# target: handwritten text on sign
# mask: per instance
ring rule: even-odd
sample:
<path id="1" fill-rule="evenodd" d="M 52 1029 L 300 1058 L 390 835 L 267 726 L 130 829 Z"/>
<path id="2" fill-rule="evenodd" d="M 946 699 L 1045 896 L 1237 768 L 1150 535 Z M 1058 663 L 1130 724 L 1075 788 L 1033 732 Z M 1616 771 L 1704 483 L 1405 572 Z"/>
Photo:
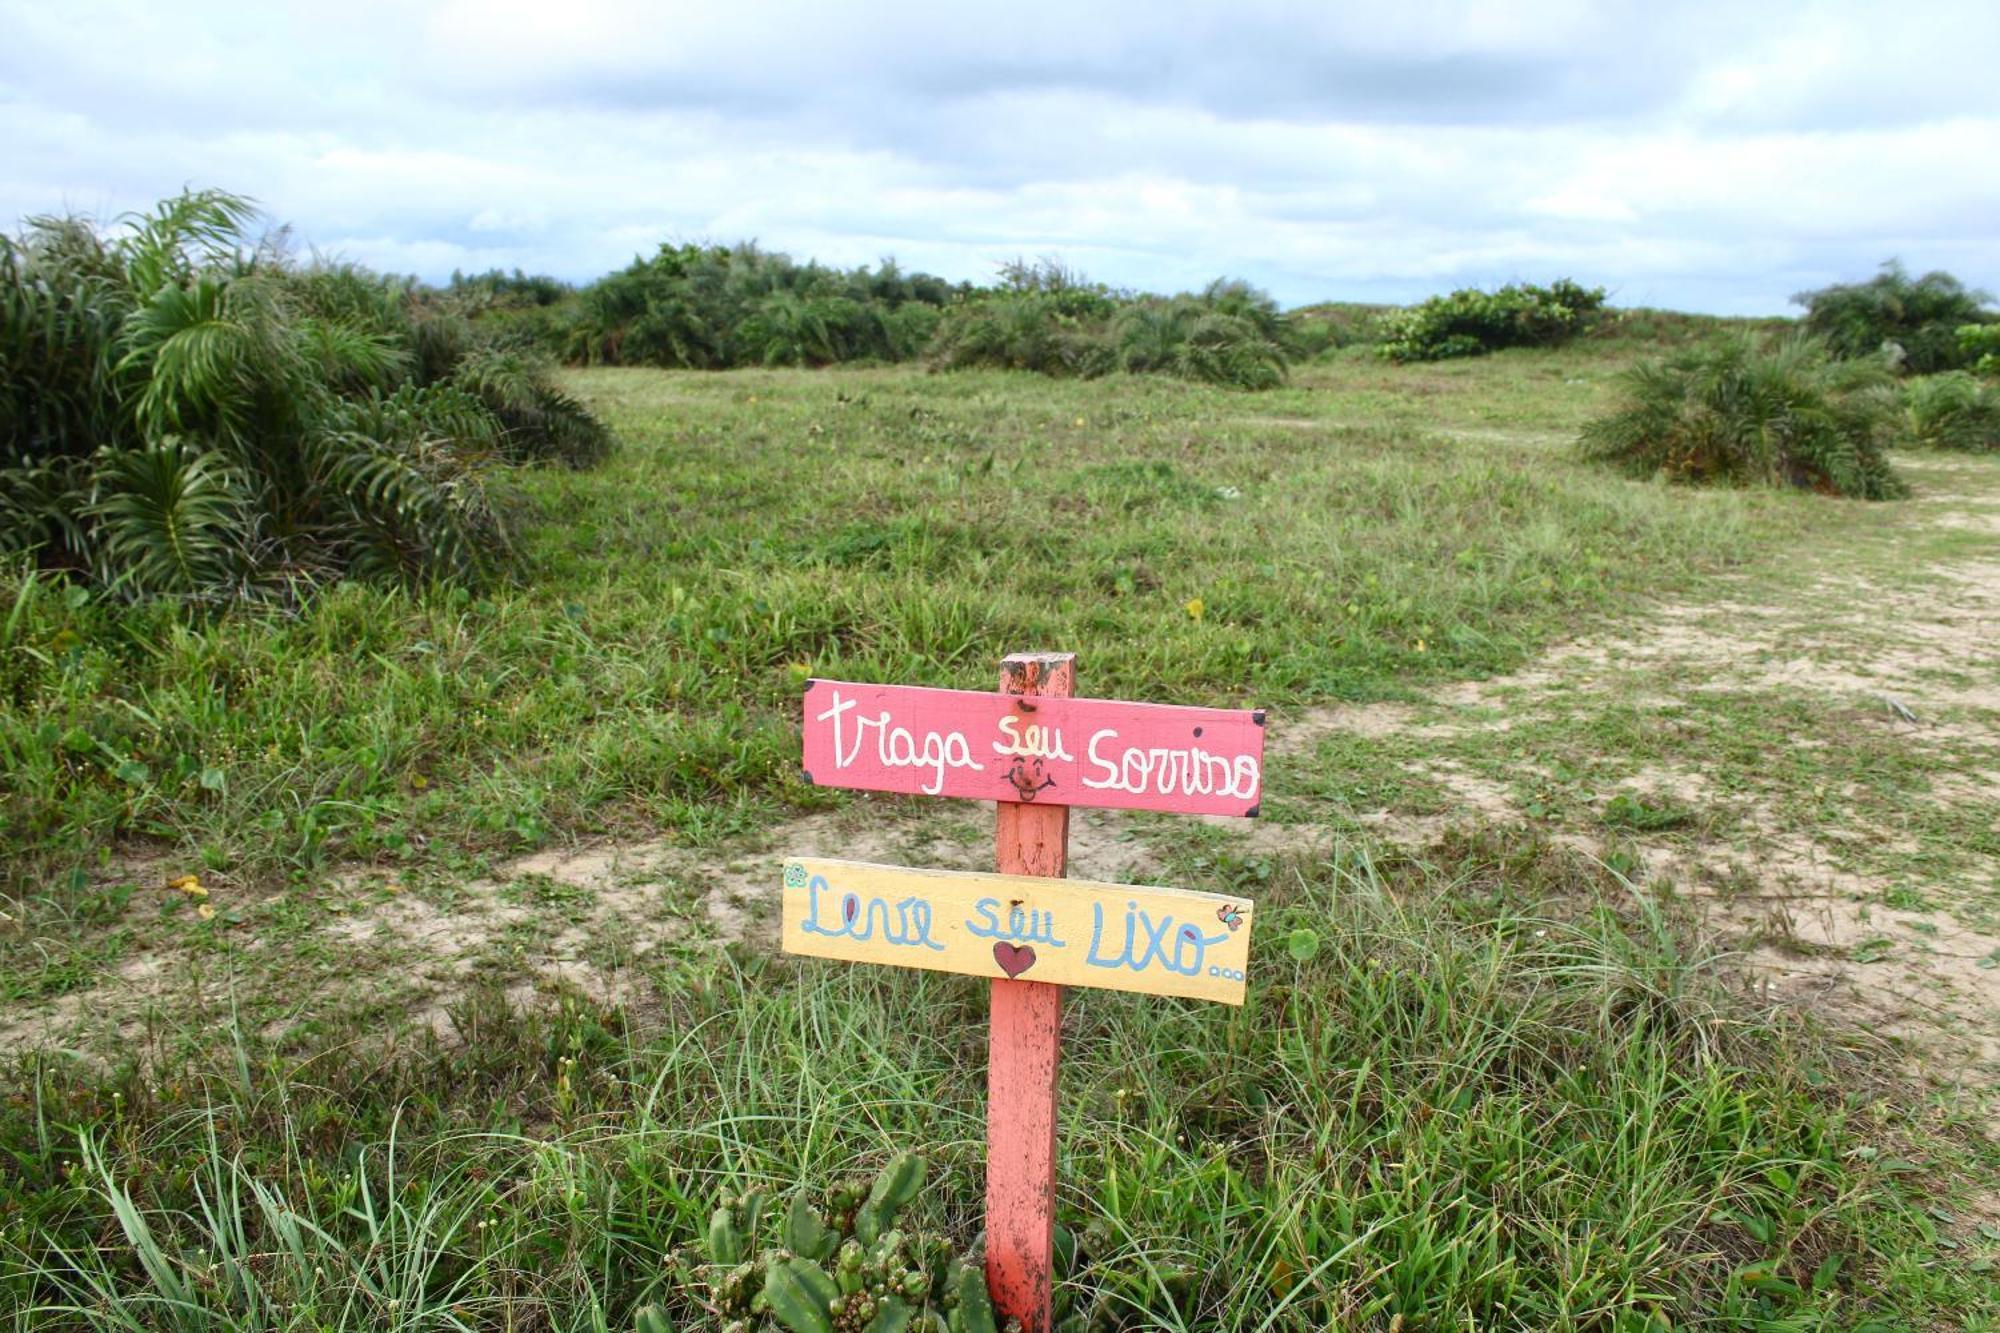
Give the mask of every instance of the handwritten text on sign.
<path id="1" fill-rule="evenodd" d="M 913 869 L 825 859 L 797 858 L 785 864 L 782 947 L 791 954 L 1238 1003 L 1244 999 L 1253 904 L 1245 899 L 1170 889 L 1055 878 Z"/>
<path id="2" fill-rule="evenodd" d="M 1262 800 L 1263 711 L 1230 710 L 812 680 L 804 704 L 804 768 L 816 785 L 985 800 L 1158 810 L 1194 814 L 1255 815 Z"/>

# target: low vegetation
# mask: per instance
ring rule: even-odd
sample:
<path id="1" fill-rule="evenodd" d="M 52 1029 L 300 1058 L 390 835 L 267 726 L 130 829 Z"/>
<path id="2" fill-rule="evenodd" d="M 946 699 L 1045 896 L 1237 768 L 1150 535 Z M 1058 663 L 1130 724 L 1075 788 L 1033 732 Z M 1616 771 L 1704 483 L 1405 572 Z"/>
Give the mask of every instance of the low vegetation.
<path id="1" fill-rule="evenodd" d="M 988 816 L 808 788 L 797 774 L 797 697 L 809 675 L 988 689 L 1004 651 L 1074 646 L 1091 695 L 1274 706 L 1274 720 L 1515 670 L 1594 618 L 1702 590 L 1883 516 L 1790 492 L 1895 493 L 1878 448 L 1897 401 L 1879 361 L 1835 362 L 1811 344 L 1722 339 L 1618 377 L 1613 415 L 1590 424 L 1632 345 L 1600 337 L 1546 355 L 1400 368 L 1311 349 L 1364 339 L 1379 311 L 1290 321 L 1248 287 L 1136 299 L 1033 265 L 996 292 L 898 299 L 949 375 L 910 365 L 807 370 L 886 333 L 835 304 L 856 277 L 743 259 L 772 283 L 717 342 L 651 264 L 582 355 L 724 356 L 727 375 L 596 365 L 552 379 L 534 352 L 588 295 L 510 274 L 428 289 L 242 249 L 237 201 L 196 195 L 162 209 L 164 281 L 127 234 L 39 224 L 7 253 L 20 310 L 0 347 L 95 350 L 6 363 L 5 428 L 91 480 L 75 534 L 52 518 L 0 579 L 0 1016 L 90 1015 L 127 972 L 163 983 L 142 1018 L 0 1063 L 0 1325 L 14 1330 L 763 1329 L 984 1330 L 976 1277 L 983 1125 L 984 987 L 968 978 L 784 957 L 753 907 L 732 924 L 712 910 L 722 873 L 750 875 L 787 815 L 846 820 L 930 854 L 990 847 Z M 1256 963 L 1243 1009 L 1087 991 L 1065 1000 L 1058 1310 L 1065 1333 L 1178 1330 L 1992 1327 L 1994 1241 L 1963 1204 L 1996 1158 L 1882 1051 L 1748 987 L 1632 845 L 1720 817 L 1703 794 L 1630 790 L 1595 766 L 1624 734 L 1728 752 L 1718 774 L 1764 773 L 1825 822 L 1848 786 L 1881 780 L 1934 807 L 1899 731 L 1841 753 L 1774 744 L 1830 708 L 1788 687 L 1782 703 L 1610 700 L 1595 732 L 1524 705 L 1504 720 L 1550 755 L 1460 734 L 1450 775 L 1504 765 L 1535 803 L 1409 842 L 1361 818 L 1466 805 L 1445 772 L 1382 758 L 1362 729 L 1274 739 L 1269 826 L 1323 818 L 1326 837 L 1262 851 L 1206 823 L 1126 824 L 1162 882 L 1256 898 Z M 378 560 L 330 521 L 280 528 L 265 495 L 423 515 L 366 487 L 346 501 L 313 462 L 334 448 L 458 462 L 436 485 L 475 515 L 466 563 Z M 646 902 L 672 921 L 637 952 L 630 911 L 547 874 L 501 875 L 502 859 L 572 841 L 642 837 L 689 859 L 648 864 Z M 417 958 L 371 935 L 393 903 L 422 925 L 503 878 L 507 901 L 429 1016 L 400 976 Z M 171 471 L 166 538 L 133 546 L 128 483 L 99 448 Z M 1783 489 L 1640 487 L 1564 452 L 1580 428 L 1596 454 L 1643 475 L 1788 483 Z M 237 587 L 293 589 L 282 604 L 213 616 L 199 607 L 211 558 Z M 1969 813 L 1900 829 L 1933 875 L 1936 842 L 1985 838 Z M 213 314 L 157 333 L 150 313 L 208 285 Z M 442 581 L 431 574 L 480 570 L 512 534 L 522 578 Z M 1575 805 L 1609 842 L 1585 856 L 1548 812 Z M 540 972 L 530 956 L 587 962 L 603 989 Z M 680 257 L 725 288 L 738 258 Z M 1654 319 L 1644 337 L 1676 345 L 1703 329 Z M 248 533 L 199 517 L 211 495 Z"/>
<path id="2" fill-rule="evenodd" d="M 989 367 L 1091 378 L 1112 372 L 1153 373 L 1244 389 L 1268 389 L 1283 382 L 1290 358 L 1286 325 L 1271 298 L 1245 284 L 1220 280 L 1194 296 L 1126 298 L 1092 285 L 1064 281 L 1060 269 L 1039 269 L 1017 277 L 1007 292 L 957 306 L 946 316 L 933 347 L 933 362 L 943 368 Z"/>
<path id="3" fill-rule="evenodd" d="M 1956 332 L 1962 356 L 1976 373 L 1988 376 L 2000 376 L 2000 321 L 1963 325 Z"/>
<path id="4" fill-rule="evenodd" d="M 892 262 L 845 272 L 771 253 L 747 243 L 733 246 L 663 245 L 655 255 L 583 288 L 558 336 L 566 359 L 584 365 L 639 365 L 718 370 L 736 366 L 819 366 L 848 361 L 902 361 L 923 353 L 945 306 L 960 292 L 945 281 L 925 274 L 906 274 Z"/>
<path id="5" fill-rule="evenodd" d="M 1586 456 L 1615 465 L 1632 474 L 1680 481 L 1789 486 L 1866 499 L 1892 499 L 1908 493 L 1884 454 L 1893 400 L 1885 370 L 1875 363 L 1832 361 L 1818 343 L 1800 338 L 1769 343 L 1738 336 L 1707 342 L 1671 357 L 1643 362 L 1621 374 L 1621 396 L 1611 411 L 1585 425 L 1581 440 Z"/>
<path id="6" fill-rule="evenodd" d="M 531 580 L 410 597 L 392 586 L 332 586 L 281 620 L 194 627 L 160 607 L 132 613 L 43 577 L 0 584 L 6 707 L 0 707 L 0 817 L 11 838 L 0 872 L 33 883 L 131 836 L 162 837 L 205 865 L 266 879 L 313 872 L 331 860 L 418 857 L 426 844 L 504 853 L 582 828 L 678 829 L 694 837 L 753 827 L 786 802 L 810 800 L 795 776 L 800 673 L 982 687 L 997 644 L 1088 642 L 1093 690 L 1194 701 L 1242 692 L 1264 701 L 1376 693 L 1431 674 L 1501 671 L 1579 612 L 1737 552 L 1744 528 L 1737 507 L 1680 507 L 1584 469 L 1539 474 L 1423 433 L 1425 418 L 1385 421 L 1371 380 L 1333 401 L 1382 424 L 1299 427 L 1246 414 L 1241 394 L 1167 379 L 1027 381 L 1002 372 L 899 369 L 833 377 L 803 371 L 681 376 L 594 370 L 572 380 L 629 444 L 595 471 L 546 470 L 520 479 L 544 519 L 522 532 Z M 1277 389 L 1258 412 L 1322 411 L 1313 390 Z"/>
<path id="7" fill-rule="evenodd" d="M 434 316 L 397 284 L 345 266 L 295 266 L 274 250 L 248 248 L 249 204 L 226 193 L 187 193 L 106 232 L 80 219 L 38 218 L 15 240 L 0 239 L 0 550 L 129 596 L 168 596 L 205 601 L 296 592 L 298 585 L 348 576 L 405 582 L 486 574 L 510 547 L 513 509 L 495 465 L 510 460 L 596 461 L 608 450 L 609 434 L 530 354 L 489 344 L 458 319 Z"/>
<path id="8" fill-rule="evenodd" d="M 951 284 L 926 274 L 904 274 L 894 263 L 844 272 L 767 253 L 749 245 L 698 247 L 670 247 L 584 289 L 549 333 L 572 363 L 712 369 L 924 360 L 941 369 L 993 368 L 1089 378 L 1113 372 L 1153 373 L 1253 389 L 1281 383 L 1291 350 L 1275 302 L 1244 284 L 1220 280 L 1200 294 L 1166 298 L 1120 292 L 1084 278 L 1054 260 L 1010 262 L 990 289 Z"/>
<path id="9" fill-rule="evenodd" d="M 1346 1326 L 1516 1327 L 1818 1324 L 1879 1331 L 1978 1307 L 1983 1278 L 1936 1256 L 1935 1140 L 1912 1141 L 1848 1057 L 1791 1029 L 1758 1023 L 1668 919 L 1635 904 L 1614 878 L 1533 840 L 1454 844 L 1439 863 L 1377 862 L 1353 847 L 1298 862 L 1179 863 L 1173 873 L 1259 895 L 1260 966 L 1243 1010 L 1080 991 L 1067 1006 L 1062 1127 L 1063 1329 L 1312 1330 Z M 690 1329 L 766 1313 L 789 1330 L 816 1329 L 826 1224 L 853 1230 L 862 1266 L 884 1239 L 837 1188 L 823 1217 L 757 1221 L 759 1197 L 818 1196 L 833 1175 L 886 1162 L 905 1231 L 882 1258 L 912 1305 L 957 1315 L 953 1255 L 975 1241 L 980 1196 L 984 987 L 966 978 L 785 959 L 740 949 L 683 953 L 651 965 L 661 1012 L 640 1032 L 619 1014 L 573 999 L 551 1013 L 524 1014 L 485 994 L 454 1011 L 457 1039 L 384 1053 L 352 1039 L 289 1057 L 240 1036 L 210 1061 L 103 1077 L 53 1057 L 18 1070 L 23 1112 L 0 1120 L 11 1172 L 0 1182 L 0 1292 L 23 1329 L 173 1327 Z M 913 1192 L 892 1150 L 917 1145 L 938 1167 L 933 1189 Z M 804 1262 L 758 1252 L 796 1228 Z"/>
<path id="10" fill-rule="evenodd" d="M 1602 307 L 1607 293 L 1601 288 L 1586 288 L 1565 277 L 1545 287 L 1528 284 L 1509 285 L 1492 292 L 1464 288 L 1388 316 L 1384 324 L 1380 353 L 1395 361 L 1431 361 L 1484 354 L 1510 347 L 1543 347 L 1559 345 L 1581 333 Z"/>
<path id="11" fill-rule="evenodd" d="M 1892 364 L 1913 374 L 1928 374 L 1970 365 L 1975 358 L 1960 340 L 1961 327 L 1982 325 L 1995 319 L 1988 294 L 1968 288 L 1950 273 L 1935 271 L 1912 278 L 1899 262 L 1889 261 L 1874 278 L 1863 282 L 1838 284 L 1796 295 L 1793 300 L 1806 308 L 1805 328 L 1840 358 L 1863 358 L 1885 355 Z"/>
<path id="12" fill-rule="evenodd" d="M 1910 379 L 1903 391 L 1909 441 L 1919 447 L 1978 452 L 2000 451 L 2000 387 L 1967 372 L 1955 371 Z"/>

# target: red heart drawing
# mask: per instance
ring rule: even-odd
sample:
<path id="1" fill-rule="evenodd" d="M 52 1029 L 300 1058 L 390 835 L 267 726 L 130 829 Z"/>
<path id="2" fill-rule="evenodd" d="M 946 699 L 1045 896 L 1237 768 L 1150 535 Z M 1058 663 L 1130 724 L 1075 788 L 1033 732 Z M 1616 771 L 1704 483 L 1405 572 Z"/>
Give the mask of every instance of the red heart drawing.
<path id="1" fill-rule="evenodd" d="M 1036 952 L 1031 946 L 1018 946 L 1009 942 L 1000 942 L 993 945 L 993 954 L 997 963 L 1010 978 L 1016 978 L 1033 966 L 1036 960 Z"/>

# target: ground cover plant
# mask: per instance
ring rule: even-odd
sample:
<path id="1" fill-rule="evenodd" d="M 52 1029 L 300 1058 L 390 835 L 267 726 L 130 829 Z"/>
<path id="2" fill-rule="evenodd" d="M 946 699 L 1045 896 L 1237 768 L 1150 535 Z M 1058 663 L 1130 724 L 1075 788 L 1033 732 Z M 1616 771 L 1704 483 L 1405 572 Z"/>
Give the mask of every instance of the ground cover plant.
<path id="1" fill-rule="evenodd" d="M 1806 307 L 1805 329 L 1823 340 L 1837 357 L 1863 358 L 1886 354 L 1898 366 L 1918 375 L 1969 366 L 1974 358 L 1958 336 L 1960 328 L 1988 323 L 1995 318 L 1987 293 L 1968 288 L 1951 274 L 1936 270 L 1914 278 L 1893 259 L 1867 282 L 1837 284 L 1796 295 L 1793 301 Z"/>
<path id="2" fill-rule="evenodd" d="M 607 431 L 528 354 L 487 345 L 444 318 L 425 318 L 397 284 L 348 267 L 292 264 L 277 250 L 249 246 L 250 205 L 233 195 L 189 192 L 106 231 L 80 219 L 38 218 L 0 248 L 0 551 L 128 595 L 227 600 L 345 576 L 406 581 L 489 573 L 511 544 L 511 509 L 494 464 L 504 460 L 595 461 L 609 447 Z"/>
<path id="3" fill-rule="evenodd" d="M 1658 475 L 1677 481 L 1791 486 L 1868 499 L 1896 498 L 1908 492 L 1884 455 L 1894 397 L 1887 392 L 1886 370 L 1872 364 L 1835 362 L 1815 342 L 1795 338 L 1767 344 L 1743 337 L 1725 337 L 1666 358 L 1644 361 L 1623 373 L 1621 397 L 1613 409 L 1585 426 L 1581 442 L 1587 457 L 1617 465 L 1636 476 Z"/>
<path id="4" fill-rule="evenodd" d="M 1490 292 L 1470 287 L 1432 298 L 1384 319 L 1379 353 L 1395 361 L 1428 361 L 1479 355 L 1510 347 L 1542 347 L 1558 345 L 1582 333 L 1602 307 L 1607 293 L 1601 288 L 1586 288 L 1565 277 L 1544 287 L 1532 284 L 1511 284 Z"/>
<path id="5" fill-rule="evenodd" d="M 1778 783 L 1815 824 L 1849 820 L 1848 788 L 1911 787 L 1901 811 L 1952 803 L 1919 783 L 1902 733 L 1835 742 L 1864 721 L 1845 695 L 1722 696 L 1655 675 L 1630 687 L 1676 694 L 1670 721 L 1612 709 L 1587 733 L 1486 695 L 1466 707 L 1519 737 L 1492 745 L 1359 719 L 1524 667 L 1584 625 L 1674 598 L 1740 599 L 1749 576 L 1875 532 L 1886 562 L 1918 506 L 1836 507 L 1794 492 L 1638 485 L 1566 454 L 1634 350 L 1599 341 L 1426 367 L 1329 360 L 1256 397 L 1167 377 L 1044 380 L 985 370 L 580 371 L 566 385 L 616 427 L 624 446 L 595 471 L 534 470 L 519 479 L 543 518 L 523 530 L 529 578 L 472 589 L 328 586 L 282 616 L 200 619 L 166 603 L 133 608 L 24 572 L 0 593 L 0 744 L 6 745 L 0 1027 L 77 1049 L 27 1055 L 3 1079 L 0 1300 L 16 1327 L 604 1328 L 712 1326 L 717 1198 L 822 1192 L 916 1149 L 933 1167 L 903 1226 L 967 1248 L 978 1231 L 984 996 L 975 982 L 778 958 L 716 895 L 803 831 L 919 862 L 991 856 L 984 813 L 846 798 L 798 784 L 795 700 L 808 674 L 990 688 L 997 656 L 1028 645 L 1078 648 L 1089 694 L 1273 706 L 1274 746 L 1317 705 L 1358 720 L 1275 761 L 1270 820 L 1248 831 L 1127 824 L 1108 855 L 1155 858 L 1135 879 L 1257 896 L 1258 964 L 1244 1011 L 1079 994 L 1068 1008 L 1063 1127 L 1064 1316 L 1102 1328 L 1532 1328 L 1992 1326 L 1992 1244 L 1977 1208 L 1996 1159 L 1865 1039 L 1749 989 L 1631 846 L 1720 822 L 1708 797 L 1587 798 L 1578 771 L 1684 735 L 1727 784 Z M 658 840 L 638 901 L 507 860 L 571 839 Z M 1503 767 L 1532 808 L 1404 844 L 1384 835 L 1373 805 L 1452 809 L 1481 763 Z M 1977 821 L 1899 824 L 1923 858 L 1978 855 Z M 1964 858 L 1911 871 L 1910 884 L 1978 891 Z M 1939 530 L 1921 560 L 1975 556 L 1978 533 Z M 445 928 L 486 895 L 498 904 L 468 947 Z M 1971 704 L 1923 732 L 1978 744 Z M 1620 841 L 1580 853 L 1571 810 Z M 1455 769 L 1414 771 L 1404 745 L 1445 750 Z M 1323 816 L 1337 836 L 1270 843 Z M 591 964 L 575 981 L 544 976 L 547 958 Z"/>

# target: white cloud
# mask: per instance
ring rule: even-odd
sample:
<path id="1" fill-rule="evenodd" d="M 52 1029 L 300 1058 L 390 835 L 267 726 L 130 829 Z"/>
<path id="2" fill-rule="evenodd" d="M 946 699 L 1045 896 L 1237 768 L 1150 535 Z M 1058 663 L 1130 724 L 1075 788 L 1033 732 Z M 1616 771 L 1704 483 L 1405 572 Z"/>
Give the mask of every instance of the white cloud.
<path id="1" fill-rule="evenodd" d="M 742 238 L 845 265 L 896 256 L 954 278 L 986 278 L 1000 258 L 1057 251 L 1101 279 L 1144 288 L 1192 285 L 1227 271 L 1267 284 L 1283 299 L 1411 299 L 1450 285 L 1571 275 L 1612 286 L 1623 300 L 1741 311 L 1781 310 L 1794 290 L 1868 272 L 1891 253 L 1993 287 L 2000 273 L 2000 93 L 1980 65 L 2000 43 L 2000 6 L 1649 6 L 1569 0 L 1526 6 L 1420 0 L 1386 10 L 1275 4 L 1169 10 L 1128 0 L 956 12 L 935 3 L 754 5 L 354 3 L 340 9 L 75 2 L 61 7 L 0 3 L 0 215 L 135 208 L 190 183 L 243 190 L 313 245 L 374 266 L 433 275 L 500 264 L 588 279 L 663 241 Z"/>

